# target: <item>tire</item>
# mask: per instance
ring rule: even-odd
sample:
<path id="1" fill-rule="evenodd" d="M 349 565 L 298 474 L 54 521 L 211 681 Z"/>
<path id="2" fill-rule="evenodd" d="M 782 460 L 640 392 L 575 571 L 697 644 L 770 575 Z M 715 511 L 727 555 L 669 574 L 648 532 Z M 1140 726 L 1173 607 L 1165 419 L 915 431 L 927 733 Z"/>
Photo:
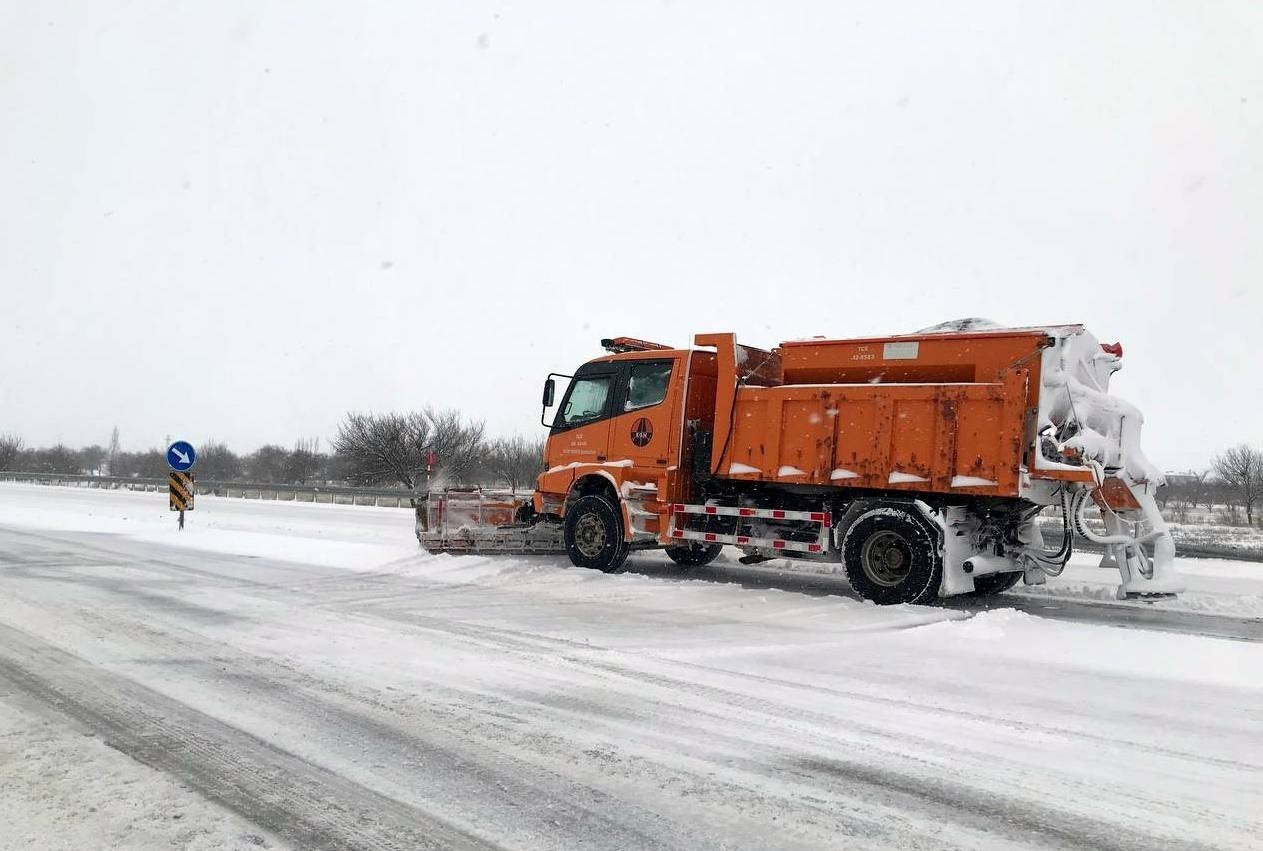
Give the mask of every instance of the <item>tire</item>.
<path id="1" fill-rule="evenodd" d="M 974 591 L 968 593 L 976 597 L 987 597 L 996 595 L 1012 588 L 1022 579 L 1022 572 L 1012 572 L 982 575 L 974 578 Z"/>
<path id="2" fill-rule="evenodd" d="M 565 516 L 563 531 L 564 544 L 572 563 L 577 566 L 613 573 L 622 571 L 630 548 L 624 537 L 622 518 L 616 506 L 602 495 L 587 495 L 579 498 L 570 507 Z"/>
<path id="3" fill-rule="evenodd" d="M 691 543 L 679 546 L 667 547 L 665 551 L 668 557 L 678 565 L 684 568 L 689 568 L 707 565 L 713 561 L 722 551 L 723 545 L 719 544 L 705 545 L 697 543 Z"/>
<path id="4" fill-rule="evenodd" d="M 942 577 L 942 561 L 939 552 L 937 533 L 911 511 L 902 507 L 888 506 L 871 510 L 860 516 L 846 531 L 841 547 L 846 575 L 854 591 L 863 598 L 881 605 L 929 602 L 937 597 Z"/>

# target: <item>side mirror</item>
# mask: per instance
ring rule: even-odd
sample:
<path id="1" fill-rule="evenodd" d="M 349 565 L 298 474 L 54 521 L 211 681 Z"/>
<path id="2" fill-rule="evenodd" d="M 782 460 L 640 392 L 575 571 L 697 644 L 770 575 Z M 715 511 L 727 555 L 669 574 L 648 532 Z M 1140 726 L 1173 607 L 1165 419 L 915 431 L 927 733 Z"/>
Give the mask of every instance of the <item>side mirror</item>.
<path id="1" fill-rule="evenodd" d="M 574 376 L 555 373 L 550 373 L 547 378 L 544 385 L 542 397 L 541 425 L 547 428 L 551 429 L 555 427 L 555 423 L 546 420 L 549 411 L 553 406 L 556 400 L 556 384 L 555 379 L 558 377 L 565 379 L 569 379 Z"/>

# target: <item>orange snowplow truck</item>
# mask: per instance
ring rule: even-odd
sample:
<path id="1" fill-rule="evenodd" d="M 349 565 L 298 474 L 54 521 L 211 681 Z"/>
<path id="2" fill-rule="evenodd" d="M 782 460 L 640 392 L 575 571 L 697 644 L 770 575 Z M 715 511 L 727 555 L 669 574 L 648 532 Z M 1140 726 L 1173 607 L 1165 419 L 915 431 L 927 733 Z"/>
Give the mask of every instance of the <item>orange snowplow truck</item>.
<path id="1" fill-rule="evenodd" d="M 1156 598 L 1182 591 L 1173 563 L 1174 545 L 1152 497 L 1164 479 L 1139 450 L 1140 411 L 1108 392 L 1109 377 L 1121 366 L 1121 345 L 1102 345 L 1080 325 L 905 335 L 867 339 L 791 341 L 769 351 L 741 345 L 731 333 L 700 334 L 688 350 L 627 338 L 603 340 L 607 354 L 580 366 L 572 376 L 549 375 L 543 392 L 546 463 L 531 497 L 481 491 L 432 494 L 418 520 L 418 538 L 429 551 L 566 552 L 575 565 L 618 572 L 631 550 L 660 548 L 681 567 L 707 564 L 727 545 L 741 549 L 746 565 L 779 557 L 840 563 L 856 593 L 879 604 L 920 603 L 942 596 L 998 593 L 1023 580 L 1034 585 L 1062 572 L 1078 534 L 1104 547 L 1103 566 L 1118 567 L 1120 596 Z M 1035 517 L 1049 507 L 1059 512 L 1064 533 L 1054 549 L 1045 544 Z M 570 379 L 558 400 L 557 378 Z"/>

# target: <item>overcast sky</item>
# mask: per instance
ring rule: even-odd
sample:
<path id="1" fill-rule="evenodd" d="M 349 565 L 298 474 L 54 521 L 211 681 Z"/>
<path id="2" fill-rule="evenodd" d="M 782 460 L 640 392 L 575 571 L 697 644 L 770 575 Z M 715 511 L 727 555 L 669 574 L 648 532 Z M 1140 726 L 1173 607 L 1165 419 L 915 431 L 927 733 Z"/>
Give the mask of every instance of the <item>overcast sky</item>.
<path id="1" fill-rule="evenodd" d="M 1147 454 L 1166 470 L 1201 464 L 1230 443 L 1263 439 L 1263 3 L 596 3 L 35 3 L 0 0 L 0 432 L 19 432 L 29 444 L 106 442 L 115 423 L 128 450 L 158 446 L 166 436 L 222 440 L 241 450 L 333 433 L 343 412 L 458 405 L 499 433 L 537 433 L 541 380 L 599 354 L 598 338 L 622 333 L 682 345 L 696 332 L 732 330 L 756 346 L 814 334 L 848 336 L 904 332 L 965 315 L 1014 324 L 1082 323 L 1126 352 L 1113 388 L 1145 410 Z"/>

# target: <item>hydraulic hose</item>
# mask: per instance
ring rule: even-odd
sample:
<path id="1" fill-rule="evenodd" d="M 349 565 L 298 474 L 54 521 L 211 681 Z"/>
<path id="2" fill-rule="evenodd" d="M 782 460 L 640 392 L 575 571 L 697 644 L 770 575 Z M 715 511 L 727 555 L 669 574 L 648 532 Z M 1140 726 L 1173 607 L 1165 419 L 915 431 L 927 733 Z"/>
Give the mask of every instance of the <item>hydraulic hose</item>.
<path id="1" fill-rule="evenodd" d="M 1056 577 L 1060 576 L 1064 569 L 1066 562 L 1058 562 L 1044 561 L 1030 553 L 1028 552 L 1022 554 L 1023 568 L 1026 569 L 1037 568 L 1049 577 Z"/>
<path id="2" fill-rule="evenodd" d="M 1071 518 L 1078 506 L 1077 500 L 1083 499 L 1085 494 L 1081 492 L 1073 495 L 1066 491 L 1062 494 L 1063 534 L 1063 544 L 1055 554 L 1043 553 L 1037 554 L 1027 551 L 1023 552 L 1022 559 L 1024 566 L 1028 564 L 1039 569 L 1049 576 L 1056 577 L 1061 575 L 1073 552 L 1073 535 L 1071 527 Z"/>
<path id="3" fill-rule="evenodd" d="M 1087 525 L 1084 519 L 1084 515 L 1088 501 L 1085 494 L 1080 500 L 1073 514 L 1076 531 L 1091 542 L 1101 545 L 1132 545 L 1136 543 L 1136 538 L 1126 534 L 1100 535 L 1092 531 Z"/>

